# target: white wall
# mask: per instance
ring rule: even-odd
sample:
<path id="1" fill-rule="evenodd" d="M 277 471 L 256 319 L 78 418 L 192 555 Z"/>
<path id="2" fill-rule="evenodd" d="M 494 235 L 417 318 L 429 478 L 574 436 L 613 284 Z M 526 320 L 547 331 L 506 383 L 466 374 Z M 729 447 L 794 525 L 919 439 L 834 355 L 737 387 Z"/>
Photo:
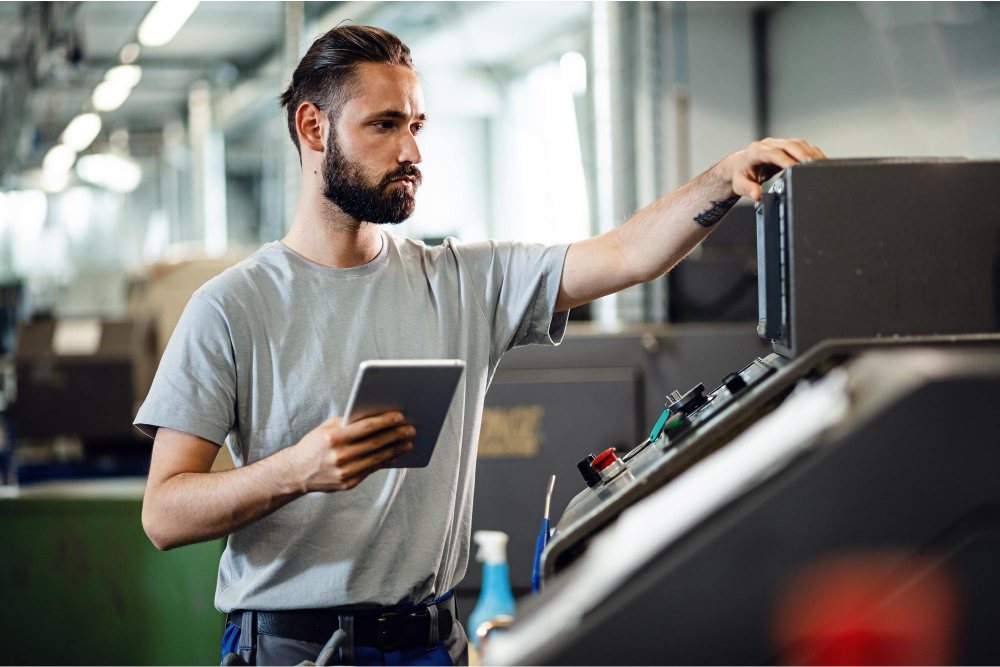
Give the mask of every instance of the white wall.
<path id="1" fill-rule="evenodd" d="M 784 3 L 773 12 L 769 28 L 771 135 L 802 136 L 823 147 L 830 157 L 904 155 L 1000 157 L 1000 5 L 993 3 Z"/>
<path id="2" fill-rule="evenodd" d="M 712 4 L 710 8 L 701 9 L 690 4 L 688 17 L 691 114 L 691 177 L 699 174 L 729 153 L 739 149 L 755 139 L 756 127 L 751 7 L 746 3 Z"/>
<path id="3" fill-rule="evenodd" d="M 427 104 L 429 123 L 419 143 L 423 160 L 420 166 L 423 176 L 413 216 L 398 227 L 393 228 L 391 232 L 418 238 L 456 236 L 466 241 L 488 238 L 489 216 L 489 174 L 487 121 L 481 118 L 452 116 L 433 112 L 435 108 L 429 100 Z"/>

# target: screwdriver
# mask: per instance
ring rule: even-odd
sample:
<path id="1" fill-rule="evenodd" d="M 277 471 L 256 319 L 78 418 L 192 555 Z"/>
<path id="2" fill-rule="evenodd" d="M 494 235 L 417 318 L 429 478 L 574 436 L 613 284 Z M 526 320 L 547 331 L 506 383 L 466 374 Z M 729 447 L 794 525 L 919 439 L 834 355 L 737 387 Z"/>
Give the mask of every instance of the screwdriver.
<path id="1" fill-rule="evenodd" d="M 551 499 L 556 477 L 553 473 L 550 478 L 547 489 L 543 519 L 542 518 L 541 527 L 537 540 L 532 575 L 532 592 L 539 592 L 541 585 L 541 558 L 550 536 L 550 513 Z"/>
<path id="2" fill-rule="evenodd" d="M 670 409 L 666 407 L 662 412 L 656 423 L 651 430 L 648 438 L 635 447 L 624 456 L 623 461 L 627 462 L 647 446 L 653 443 L 659 438 L 663 431 L 667 422 L 671 415 Z"/>

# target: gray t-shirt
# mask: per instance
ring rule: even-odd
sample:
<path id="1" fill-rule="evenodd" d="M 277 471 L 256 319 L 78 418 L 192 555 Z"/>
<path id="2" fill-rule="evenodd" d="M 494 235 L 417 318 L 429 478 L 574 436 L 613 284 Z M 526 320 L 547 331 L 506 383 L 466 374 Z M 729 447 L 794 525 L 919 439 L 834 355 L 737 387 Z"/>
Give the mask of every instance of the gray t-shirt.
<path id="1" fill-rule="evenodd" d="M 460 244 L 452 238 L 435 248 L 385 233 L 379 256 L 362 266 L 339 270 L 310 262 L 279 242 L 272 242 L 200 288 L 190 300 L 170 340 L 149 393 L 134 422 L 150 436 L 161 426 L 194 434 L 220 445 L 226 440 L 237 466 L 254 462 L 295 443 L 330 416 L 341 415 L 360 362 L 371 359 L 461 358 L 468 364 L 428 468 L 379 470 L 351 491 L 308 494 L 229 536 L 220 564 L 215 606 L 224 612 L 240 609 L 270 610 L 422 602 L 448 591 L 463 578 L 468 560 L 476 452 L 485 392 L 504 351 L 529 343 L 559 344 L 568 313 L 553 313 L 567 247 L 491 242 Z"/>

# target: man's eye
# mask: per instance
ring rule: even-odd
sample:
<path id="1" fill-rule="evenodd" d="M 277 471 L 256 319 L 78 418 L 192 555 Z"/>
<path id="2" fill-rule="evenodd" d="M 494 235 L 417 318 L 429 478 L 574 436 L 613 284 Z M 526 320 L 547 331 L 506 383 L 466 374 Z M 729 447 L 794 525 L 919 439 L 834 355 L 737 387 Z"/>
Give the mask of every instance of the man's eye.
<path id="1" fill-rule="evenodd" d="M 413 134 L 418 134 L 423 130 L 424 126 L 423 124 L 415 124 L 412 126 L 412 130 Z"/>
<path id="2" fill-rule="evenodd" d="M 393 129 L 395 125 L 395 121 L 380 121 L 375 124 L 380 129 L 385 130 L 389 130 Z"/>

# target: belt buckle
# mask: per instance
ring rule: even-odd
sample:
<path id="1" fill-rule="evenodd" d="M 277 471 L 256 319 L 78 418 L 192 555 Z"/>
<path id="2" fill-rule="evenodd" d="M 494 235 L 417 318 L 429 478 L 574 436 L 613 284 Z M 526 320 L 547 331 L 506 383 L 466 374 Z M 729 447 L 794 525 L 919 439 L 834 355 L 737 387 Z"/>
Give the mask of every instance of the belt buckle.
<path id="1" fill-rule="evenodd" d="M 387 612 L 380 614 L 377 620 L 377 626 L 376 630 L 378 647 L 382 652 L 395 650 L 403 647 L 407 644 L 394 641 L 389 637 L 391 630 L 390 625 L 393 620 L 398 619 L 416 618 L 420 612 Z"/>

